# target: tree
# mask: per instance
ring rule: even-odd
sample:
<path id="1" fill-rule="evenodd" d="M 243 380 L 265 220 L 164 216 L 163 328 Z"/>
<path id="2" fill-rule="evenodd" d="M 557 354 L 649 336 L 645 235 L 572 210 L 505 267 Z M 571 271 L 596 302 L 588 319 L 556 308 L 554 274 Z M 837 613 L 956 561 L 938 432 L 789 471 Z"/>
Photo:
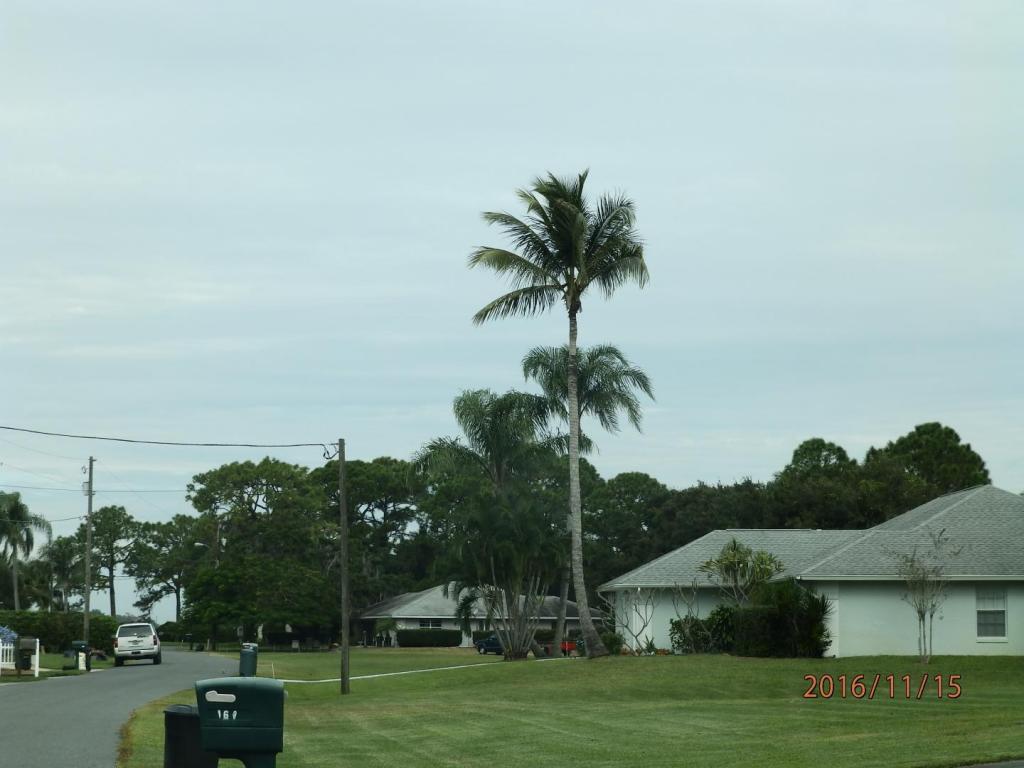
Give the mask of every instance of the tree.
<path id="1" fill-rule="evenodd" d="M 243 627 L 245 635 L 252 636 L 258 623 L 337 627 L 337 581 L 330 578 L 327 571 L 337 549 L 331 549 L 330 533 L 338 524 L 325 522 L 326 499 L 306 468 L 267 458 L 259 462 L 235 462 L 195 476 L 186 491 L 195 509 L 200 513 L 198 539 L 205 551 L 193 576 L 190 572 L 185 585 L 185 622 L 197 628 L 206 627 L 215 641 L 218 627 L 232 622 Z"/>
<path id="2" fill-rule="evenodd" d="M 482 599 L 489 615 L 498 619 L 495 628 L 501 638 L 507 660 L 525 658 L 533 638 L 540 606 L 551 579 L 565 557 L 560 550 L 554 511 L 557 495 L 536 480 L 538 467 L 552 458 L 552 448 L 539 439 L 547 408 L 543 398 L 514 391 L 499 395 L 487 390 L 470 390 L 456 397 L 453 410 L 465 438 L 441 438 L 431 441 L 415 456 L 414 463 L 432 485 L 455 480 L 459 483 L 459 502 L 451 508 L 450 550 L 444 569 L 459 602 L 459 613 L 465 622 L 475 601 Z"/>
<path id="3" fill-rule="evenodd" d="M 790 462 L 775 478 L 768 488 L 774 519 L 772 524 L 791 527 L 840 529 L 859 526 L 862 522 L 858 504 L 857 479 L 858 465 L 841 446 L 820 438 L 812 438 L 803 442 L 795 449 Z"/>
<path id="4" fill-rule="evenodd" d="M 932 654 L 933 628 L 934 617 L 946 599 L 946 588 L 948 581 L 945 575 L 948 561 L 960 554 L 961 548 L 953 547 L 949 537 L 943 529 L 937 532 L 929 530 L 927 544 L 922 548 L 915 545 L 910 553 L 901 552 L 889 553 L 896 561 L 899 575 L 904 579 L 907 590 L 903 598 L 913 609 L 917 619 L 919 656 L 922 663 L 929 663 Z"/>
<path id="5" fill-rule="evenodd" d="M 126 562 L 137 530 L 137 524 L 133 517 L 121 506 L 105 506 L 92 513 L 92 544 L 96 566 L 101 575 L 101 587 L 105 585 L 109 593 L 109 608 L 111 617 L 116 617 L 116 601 L 115 572 L 117 568 Z M 85 524 L 82 524 L 77 535 L 80 541 L 85 542 Z"/>
<path id="6" fill-rule="evenodd" d="M 619 413 L 624 412 L 631 424 L 640 431 L 642 417 L 638 393 L 642 393 L 653 399 L 653 392 L 649 378 L 643 370 L 634 366 L 618 348 L 611 345 L 601 345 L 590 348 L 581 348 L 577 354 L 578 406 L 578 418 L 588 415 L 596 417 L 603 428 L 610 432 L 619 431 Z M 568 423 L 568 376 L 569 354 L 568 346 L 556 347 L 536 347 L 530 350 L 522 361 L 524 378 L 535 380 L 541 387 L 554 413 L 563 421 Z M 568 562 L 560 584 L 559 607 L 554 638 L 554 648 L 561 648 L 564 631 L 570 574 L 568 574 Z"/>
<path id="7" fill-rule="evenodd" d="M 206 548 L 196 546 L 196 542 L 200 541 L 199 518 L 180 514 L 165 522 L 147 522 L 140 525 L 125 562 L 124 571 L 135 579 L 140 596 L 135 606 L 148 616 L 156 602 L 172 594 L 175 600 L 175 622 L 180 622 L 182 615 L 182 593 L 188 574 L 197 570 Z"/>
<path id="8" fill-rule="evenodd" d="M 754 589 L 783 571 L 784 566 L 781 561 L 769 552 L 762 550 L 754 551 L 734 538 L 727 542 L 717 557 L 704 562 L 698 570 L 707 574 L 709 579 L 715 576 L 722 591 L 737 605 L 745 603 Z"/>
<path id="9" fill-rule="evenodd" d="M 934 495 L 940 495 L 991 482 L 988 471 L 982 458 L 966 443 L 962 443 L 957 431 L 936 422 L 917 425 L 910 433 L 890 442 L 882 449 L 870 448 L 866 460 L 866 464 L 885 456 L 894 457 L 902 463 L 908 472 L 918 477 L 934 490 Z"/>
<path id="10" fill-rule="evenodd" d="M 0 492 L 0 553 L 9 559 L 11 576 L 14 610 L 20 610 L 19 579 L 18 571 L 19 559 L 29 558 L 35 545 L 34 536 L 35 532 L 51 534 L 51 525 L 42 516 L 31 513 L 27 505 L 23 502 L 19 493 L 10 493 Z"/>
<path id="11" fill-rule="evenodd" d="M 574 179 L 560 179 L 551 174 L 535 180 L 531 190 L 520 190 L 517 195 L 528 211 L 523 220 L 507 213 L 485 212 L 484 220 L 501 228 L 519 252 L 487 246 L 478 248 L 469 259 L 470 267 L 483 266 L 509 278 L 513 289 L 486 305 L 474 317 L 475 323 L 516 315 L 533 316 L 563 302 L 569 321 L 567 376 L 567 409 L 569 416 L 569 523 L 573 579 L 585 645 L 589 656 L 607 655 L 590 613 L 583 567 L 582 506 L 579 477 L 580 443 L 580 413 L 578 397 L 577 325 L 583 297 L 592 286 L 609 298 L 619 286 L 631 281 L 643 286 L 649 278 L 642 245 L 635 230 L 635 204 L 623 195 L 603 195 L 593 208 L 583 194 L 588 172 L 583 172 Z"/>
<path id="12" fill-rule="evenodd" d="M 81 592 L 84 588 L 82 553 L 82 547 L 74 536 L 63 536 L 50 541 L 41 551 L 40 558 L 46 562 L 50 570 L 55 586 L 59 588 L 61 594 L 60 605 L 64 613 L 69 612 L 71 595 L 75 592 Z"/>

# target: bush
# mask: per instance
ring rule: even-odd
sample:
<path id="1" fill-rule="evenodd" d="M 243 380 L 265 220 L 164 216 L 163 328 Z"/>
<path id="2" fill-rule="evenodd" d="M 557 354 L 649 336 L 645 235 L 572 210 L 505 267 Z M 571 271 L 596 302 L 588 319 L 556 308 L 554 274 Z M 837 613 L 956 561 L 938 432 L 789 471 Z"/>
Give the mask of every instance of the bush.
<path id="1" fill-rule="evenodd" d="M 711 646 L 711 635 L 704 621 L 691 614 L 681 618 L 670 621 L 670 639 L 672 647 L 686 653 L 705 653 L 709 651 Z"/>
<path id="2" fill-rule="evenodd" d="M 606 632 L 601 634 L 601 641 L 611 655 L 619 655 L 624 644 L 624 639 L 618 633 L 612 632 Z"/>
<path id="3" fill-rule="evenodd" d="M 535 639 L 538 643 L 553 642 L 555 633 L 553 629 L 537 629 L 535 633 Z"/>
<path id="4" fill-rule="evenodd" d="M 60 652 L 69 648 L 72 641 L 82 639 L 83 629 L 83 614 L 79 612 L 73 613 L 54 613 L 0 610 L 0 624 L 8 627 L 20 637 L 37 637 L 48 652 Z M 116 620 L 104 615 L 92 614 L 90 618 L 90 636 L 91 646 L 109 652 L 113 652 L 113 637 L 116 632 L 117 624 Z"/>
<path id="5" fill-rule="evenodd" d="M 397 631 L 397 642 L 400 647 L 455 647 L 461 644 L 463 636 L 461 630 L 431 629 L 408 629 Z"/>
<path id="6" fill-rule="evenodd" d="M 752 604 L 736 611 L 733 624 L 736 653 L 744 656 L 805 657 L 821 657 L 831 643 L 824 623 L 831 608 L 827 598 L 797 585 L 793 579 L 765 584 L 759 587 L 752 596 Z"/>
<path id="7" fill-rule="evenodd" d="M 704 622 L 709 635 L 709 651 L 717 653 L 731 653 L 734 649 L 734 619 L 737 608 L 731 604 L 722 604 L 713 609 Z"/>
<path id="8" fill-rule="evenodd" d="M 180 624 L 174 621 L 168 621 L 158 626 L 157 631 L 159 636 L 163 641 L 178 642 L 182 640 L 184 634 Z"/>

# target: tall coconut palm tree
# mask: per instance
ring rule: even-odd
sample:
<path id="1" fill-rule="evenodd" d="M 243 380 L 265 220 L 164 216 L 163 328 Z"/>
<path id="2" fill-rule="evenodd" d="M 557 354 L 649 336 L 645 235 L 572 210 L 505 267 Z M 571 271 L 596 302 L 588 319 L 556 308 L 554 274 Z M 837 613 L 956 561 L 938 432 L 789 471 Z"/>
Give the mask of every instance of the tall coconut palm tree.
<path id="1" fill-rule="evenodd" d="M 51 533 L 51 525 L 41 516 L 33 514 L 22 500 L 20 494 L 16 493 L 0 493 L 0 549 L 9 559 L 11 568 L 14 610 L 20 610 L 18 574 L 19 557 L 28 559 L 34 547 L 34 532 Z"/>
<path id="2" fill-rule="evenodd" d="M 619 432 L 619 414 L 624 413 L 631 424 L 640 432 L 642 416 L 639 394 L 645 394 L 653 400 L 653 391 L 649 377 L 641 368 L 632 365 L 628 359 L 617 347 L 610 344 L 578 349 L 578 414 L 580 419 L 587 415 L 595 417 L 608 432 Z M 541 387 L 550 404 L 551 411 L 563 421 L 568 422 L 568 346 L 557 347 L 538 346 L 530 350 L 522 361 L 524 378 L 536 381 Z M 555 631 L 554 646 L 559 649 L 563 640 L 570 574 L 566 571 L 561 578 L 559 609 Z"/>
<path id="3" fill-rule="evenodd" d="M 474 317 L 475 324 L 515 315 L 534 316 L 562 302 L 569 321 L 567 376 L 567 408 L 569 416 L 569 503 L 568 526 L 571 536 L 571 560 L 575 591 L 586 649 L 589 656 L 607 655 L 592 621 L 583 570 L 582 521 L 579 472 L 580 432 L 577 357 L 578 316 L 583 307 L 582 300 L 591 287 L 609 297 L 627 281 L 643 286 L 649 279 L 641 242 L 635 228 L 635 204 L 623 195 L 603 195 L 593 208 L 583 194 L 588 172 L 583 172 L 574 179 L 560 179 L 551 174 L 535 180 L 531 189 L 516 193 L 528 211 L 523 219 L 507 213 L 484 212 L 484 220 L 501 228 L 513 243 L 514 250 L 486 246 L 476 249 L 469 259 L 469 267 L 484 266 L 510 279 L 512 290 L 487 304 Z"/>

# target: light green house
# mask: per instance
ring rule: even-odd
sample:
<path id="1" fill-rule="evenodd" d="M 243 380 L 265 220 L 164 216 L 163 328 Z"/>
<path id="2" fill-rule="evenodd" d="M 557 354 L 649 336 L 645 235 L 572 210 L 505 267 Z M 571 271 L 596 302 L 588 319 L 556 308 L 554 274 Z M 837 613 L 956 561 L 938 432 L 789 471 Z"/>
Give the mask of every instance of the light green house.
<path id="1" fill-rule="evenodd" d="M 627 633 L 651 639 L 657 647 L 669 648 L 669 622 L 688 610 L 703 618 L 723 600 L 721 591 L 698 566 L 717 555 L 731 538 L 755 550 L 769 550 L 786 566 L 779 578 L 791 577 L 829 598 L 833 606 L 828 626 L 832 641 L 828 656 L 917 655 L 917 617 L 905 599 L 908 588 L 898 573 L 899 555 L 933 550 L 932 537 L 942 532 L 948 539 L 950 551 L 941 559 L 946 583 L 943 602 L 934 622 L 933 653 L 945 655 L 1024 655 L 1024 497 L 990 486 L 982 486 L 945 495 L 868 530 L 748 529 L 717 530 L 600 586 L 599 591 L 609 596 L 616 607 L 617 622 L 626 623 Z"/>

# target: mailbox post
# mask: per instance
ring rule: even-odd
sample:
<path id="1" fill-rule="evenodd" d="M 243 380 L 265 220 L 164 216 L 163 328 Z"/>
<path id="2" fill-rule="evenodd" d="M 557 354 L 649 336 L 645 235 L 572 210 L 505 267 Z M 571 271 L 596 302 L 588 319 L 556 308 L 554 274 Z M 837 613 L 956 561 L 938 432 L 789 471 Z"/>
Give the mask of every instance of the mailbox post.
<path id="1" fill-rule="evenodd" d="M 195 683 L 202 748 L 221 757 L 240 760 L 247 768 L 276 768 L 276 755 L 283 751 L 284 684 L 279 680 L 251 677 L 238 677 L 201 680 Z"/>

